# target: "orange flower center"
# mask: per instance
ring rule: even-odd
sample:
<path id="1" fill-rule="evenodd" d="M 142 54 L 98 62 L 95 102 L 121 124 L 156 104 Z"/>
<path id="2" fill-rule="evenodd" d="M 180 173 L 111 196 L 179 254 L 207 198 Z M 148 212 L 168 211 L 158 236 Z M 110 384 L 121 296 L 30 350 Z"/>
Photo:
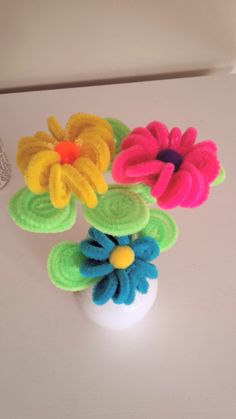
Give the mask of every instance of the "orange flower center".
<path id="1" fill-rule="evenodd" d="M 80 156 L 80 151 L 79 147 L 75 144 L 69 141 L 61 141 L 53 150 L 60 154 L 61 160 L 61 164 L 66 164 L 64 163 L 71 164 Z"/>

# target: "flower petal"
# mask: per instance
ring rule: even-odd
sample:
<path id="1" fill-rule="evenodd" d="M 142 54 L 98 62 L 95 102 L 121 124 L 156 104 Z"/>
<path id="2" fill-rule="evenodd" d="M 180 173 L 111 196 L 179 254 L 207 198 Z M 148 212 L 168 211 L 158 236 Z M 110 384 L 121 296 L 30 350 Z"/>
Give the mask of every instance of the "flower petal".
<path id="1" fill-rule="evenodd" d="M 188 153 L 185 157 L 185 161 L 193 164 L 199 171 L 208 182 L 211 182 L 215 180 L 215 179 L 218 175 L 220 171 L 220 163 L 215 154 L 213 151 L 207 148 L 202 147 L 196 148 L 198 147 L 194 148 L 192 152 Z"/>
<path id="2" fill-rule="evenodd" d="M 197 134 L 197 130 L 195 128 L 191 127 L 189 127 L 184 133 L 182 136 L 181 144 L 178 151 L 182 154 L 184 155 L 192 150 L 194 144 L 196 139 Z"/>
<path id="3" fill-rule="evenodd" d="M 66 138 L 73 141 L 80 136 L 82 132 L 92 128 L 95 129 L 99 128 L 104 128 L 106 131 L 106 135 L 104 139 L 107 143 L 113 138 L 113 133 L 111 125 L 106 120 L 95 115 L 80 113 L 76 113 L 70 117 L 67 123 L 66 128 Z M 100 133 L 99 129 L 96 133 Z M 109 137 L 109 141 L 108 138 L 106 138 Z"/>
<path id="4" fill-rule="evenodd" d="M 162 196 L 158 199 L 158 203 L 161 208 L 166 209 L 170 209 L 175 207 L 181 204 L 190 191 L 192 186 L 192 180 L 191 176 L 188 172 L 184 171 L 179 171 L 173 175 L 171 180 L 168 185 L 168 186 Z"/>
<path id="5" fill-rule="evenodd" d="M 199 194 L 198 200 L 197 200 L 193 203 L 191 207 L 194 208 L 199 206 L 205 202 L 208 198 L 210 191 L 210 183 L 203 178 L 204 183 L 204 187 L 202 188 L 202 192 L 200 196 Z"/>
<path id="6" fill-rule="evenodd" d="M 134 145 L 118 154 L 113 163 L 112 175 L 115 181 L 119 183 L 134 183 L 143 182 L 144 177 L 138 177 L 134 178 L 127 175 L 127 169 L 134 164 L 136 164 L 148 160 L 148 156 L 140 145 Z"/>
<path id="7" fill-rule="evenodd" d="M 86 179 L 91 185 L 96 192 L 100 194 L 107 192 L 108 186 L 104 177 L 102 173 L 94 163 L 89 159 L 85 157 L 81 157 L 74 161 L 73 166 L 78 170 L 80 174 L 86 178 Z"/>
<path id="8" fill-rule="evenodd" d="M 149 237 L 143 237 L 137 239 L 133 242 L 131 246 L 135 253 L 135 256 L 139 258 L 144 261 L 149 261 L 153 260 L 158 256 L 160 252 L 159 247 L 157 243 L 153 238 Z"/>
<path id="9" fill-rule="evenodd" d="M 89 259 L 85 259 L 81 265 L 80 268 L 81 275 L 85 277 L 94 277 L 92 278 L 98 277 L 102 277 L 112 272 L 113 272 L 114 268 L 109 262 L 102 262 Z M 81 252 L 83 253 L 83 251 L 81 248 Z"/>
<path id="10" fill-rule="evenodd" d="M 104 248 L 107 249 L 109 249 L 110 252 L 114 249 L 115 245 L 115 243 L 105 234 L 99 231 L 93 227 L 92 226 L 89 230 L 89 234 L 91 238 Z"/>
<path id="11" fill-rule="evenodd" d="M 209 150 L 216 154 L 217 154 L 218 150 L 217 144 L 214 141 L 210 140 L 206 140 L 194 145 L 193 150 L 193 151 L 197 149 L 204 148 L 204 150 Z"/>
<path id="12" fill-rule="evenodd" d="M 121 237 L 116 237 L 116 239 L 119 245 L 121 246 L 125 246 L 130 244 L 130 236 L 119 236 Z"/>
<path id="13" fill-rule="evenodd" d="M 157 121 L 153 121 L 147 125 L 147 128 L 156 140 L 157 142 L 158 147 L 158 151 L 164 148 L 167 148 L 168 146 L 168 130 L 166 126 L 162 123 Z"/>
<path id="14" fill-rule="evenodd" d="M 195 203 L 197 203 L 201 198 L 205 190 L 205 184 L 204 179 L 200 172 L 198 170 L 194 165 L 190 163 L 184 162 L 181 169 L 187 172 L 191 175 L 192 181 L 192 185 L 190 190 L 188 194 L 185 198 L 180 205 L 182 207 L 193 207 Z"/>
<path id="15" fill-rule="evenodd" d="M 65 131 L 61 126 L 58 120 L 53 116 L 52 116 L 48 118 L 47 122 L 49 130 L 53 136 L 55 138 L 59 141 L 61 141 L 64 139 L 65 135 Z"/>
<path id="16" fill-rule="evenodd" d="M 159 174 L 165 163 L 161 161 L 155 160 L 151 160 L 153 161 L 147 161 L 135 164 L 132 165 L 127 168 L 126 173 L 128 176 L 133 177 L 141 177 L 154 174 Z"/>
<path id="17" fill-rule="evenodd" d="M 149 288 L 149 284 L 146 278 L 144 277 L 142 277 L 142 279 L 141 277 L 137 286 L 137 289 L 140 293 L 145 294 L 147 293 Z"/>
<path id="18" fill-rule="evenodd" d="M 80 244 L 81 252 L 88 258 L 90 258 L 97 261 L 106 261 L 109 257 L 110 253 L 110 249 L 109 248 L 107 249 L 95 244 L 89 239 L 87 239 L 80 242 Z"/>
<path id="19" fill-rule="evenodd" d="M 129 305 L 133 303 L 135 299 L 136 293 L 136 289 L 139 279 L 135 269 L 133 269 L 134 265 L 134 264 L 129 268 L 128 267 L 127 272 L 129 276 L 129 285 L 130 287 L 129 294 L 125 302 L 126 305 Z"/>
<path id="20" fill-rule="evenodd" d="M 80 200 L 85 203 L 85 205 L 89 207 L 90 208 L 95 208 L 98 202 L 97 197 L 93 189 L 86 179 L 72 166 L 69 164 L 65 164 L 62 166 L 63 176 L 67 186 L 69 187 L 71 191 L 75 193 Z"/>
<path id="21" fill-rule="evenodd" d="M 175 127 L 170 131 L 169 136 L 169 141 L 168 148 L 170 148 L 174 150 L 178 150 L 180 146 L 181 142 L 181 130 L 177 127 Z"/>
<path id="22" fill-rule="evenodd" d="M 115 271 L 118 281 L 118 285 L 116 289 L 116 291 L 112 299 L 114 303 L 119 304 L 125 303 L 129 295 L 130 290 L 129 277 L 127 272 L 123 269 L 118 269 Z"/>
<path id="23" fill-rule="evenodd" d="M 130 135 L 125 138 L 122 142 L 121 148 L 124 150 L 131 147 L 135 145 L 139 145 L 140 146 L 145 150 L 145 154 L 147 155 L 149 159 L 155 159 L 156 156 L 158 152 L 159 148 L 156 140 L 149 131 L 145 128 L 137 128 L 132 131 Z"/>
<path id="24" fill-rule="evenodd" d="M 53 204 L 55 208 L 61 208 L 61 209 L 66 207 L 70 201 L 71 197 L 71 192 L 70 190 L 63 180 L 62 175 L 62 168 L 61 164 L 57 163 L 55 163 L 51 168 L 49 176 L 49 192 L 52 204 Z"/>
<path id="25" fill-rule="evenodd" d="M 31 160 L 38 152 L 50 150 L 52 149 L 51 145 L 50 145 L 44 141 L 41 141 L 40 139 L 33 137 L 23 137 L 19 142 L 17 152 L 16 161 L 19 168 L 23 175 L 28 165 Z"/>
<path id="26" fill-rule="evenodd" d="M 113 272 L 103 278 L 97 285 L 95 285 L 93 292 L 93 302 L 98 305 L 102 305 L 108 302 L 113 296 L 117 288 L 118 284 L 118 280 L 115 273 Z"/>
<path id="27" fill-rule="evenodd" d="M 159 198 L 164 192 L 168 185 L 174 172 L 175 168 L 175 166 L 171 163 L 164 163 L 164 164 L 163 168 L 154 185 L 151 190 L 152 196 L 156 197 L 154 198 Z"/>
<path id="28" fill-rule="evenodd" d="M 98 167 L 98 169 L 105 173 L 110 163 L 111 156 L 109 148 L 104 140 L 97 134 L 91 134 L 86 131 L 81 133 L 79 139 L 75 142 L 80 148 L 81 153 L 81 157 L 86 157 L 91 160 L 92 160 L 94 164 Z"/>
<path id="29" fill-rule="evenodd" d="M 31 191 L 36 194 L 40 194 L 45 193 L 48 189 L 50 169 L 54 164 L 60 162 L 60 158 L 59 154 L 53 151 L 46 150 L 48 151 L 42 151 L 33 156 L 29 163 L 25 172 L 25 180 L 28 187 Z"/>
<path id="30" fill-rule="evenodd" d="M 158 277 L 158 272 L 156 267 L 154 264 L 146 262 L 138 258 L 135 261 L 135 265 L 136 267 L 139 271 L 139 275 L 147 277 L 151 279 L 154 279 Z"/>

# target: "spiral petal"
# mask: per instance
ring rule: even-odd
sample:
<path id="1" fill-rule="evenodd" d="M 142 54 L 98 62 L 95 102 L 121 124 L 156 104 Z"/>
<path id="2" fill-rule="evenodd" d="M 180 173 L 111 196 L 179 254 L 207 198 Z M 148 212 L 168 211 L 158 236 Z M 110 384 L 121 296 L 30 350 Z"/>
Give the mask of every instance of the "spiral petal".
<path id="1" fill-rule="evenodd" d="M 71 196 L 71 191 L 63 180 L 63 173 L 61 164 L 57 163 L 55 163 L 51 168 L 49 176 L 49 192 L 52 204 L 53 204 L 55 208 L 65 208 L 68 204 L 70 202 Z"/>
<path id="2" fill-rule="evenodd" d="M 122 150 L 124 150 L 131 147 L 135 145 L 139 145 L 140 146 L 145 150 L 145 154 L 147 155 L 149 159 L 155 159 L 156 156 L 158 152 L 159 148 L 156 140 L 148 130 L 147 128 L 135 128 L 130 134 L 130 135 L 125 138 L 122 142 L 122 147 L 121 145 Z"/>
<path id="3" fill-rule="evenodd" d="M 104 177 L 100 170 L 98 168 L 92 161 L 87 158 L 83 157 L 81 157 L 74 162 L 73 165 L 80 173 L 82 175 L 83 175 L 90 184 L 95 191 L 100 194 L 107 192 L 108 187 Z"/>
<path id="4" fill-rule="evenodd" d="M 181 140 L 181 144 L 178 151 L 182 154 L 184 155 L 192 150 L 194 144 L 197 136 L 197 131 L 195 128 L 191 127 L 189 127 L 184 133 Z"/>
<path id="5" fill-rule="evenodd" d="M 119 304 L 125 303 L 129 295 L 130 289 L 129 277 L 126 271 L 122 269 L 118 269 L 117 271 L 116 269 L 116 275 L 118 280 L 118 284 L 114 295 L 113 296 L 112 300 L 113 298 L 114 303 Z"/>
<path id="6" fill-rule="evenodd" d="M 95 304 L 99 305 L 103 305 L 109 301 L 113 296 L 117 288 L 118 284 L 118 280 L 115 273 L 113 272 L 103 278 L 97 285 L 95 285 L 93 292 L 93 300 Z"/>
<path id="7" fill-rule="evenodd" d="M 165 124 L 162 123 L 157 121 L 153 121 L 155 122 L 152 122 L 147 125 L 147 128 L 156 140 L 158 148 L 158 151 L 164 148 L 167 148 L 169 140 L 168 139 L 168 130 Z"/>
<path id="8" fill-rule="evenodd" d="M 193 151 L 192 151 L 185 156 L 185 161 L 193 164 L 199 171 L 208 182 L 211 182 L 215 180 L 215 179 L 218 175 L 220 171 L 220 163 L 215 154 L 211 149 L 203 147 L 197 147 L 199 148 L 194 148 Z"/>
<path id="9" fill-rule="evenodd" d="M 65 135 L 65 131 L 61 126 L 59 122 L 56 117 L 52 116 L 50 117 L 49 117 L 47 121 L 49 130 L 53 136 L 55 138 L 59 141 L 61 141 L 64 139 Z"/>
<path id="10" fill-rule="evenodd" d="M 185 198 L 180 205 L 181 207 L 185 207 L 185 208 L 194 206 L 199 202 L 201 201 L 202 197 L 205 192 L 205 184 L 203 176 L 201 174 L 196 168 L 193 164 L 185 162 L 182 166 L 182 170 L 186 171 L 191 175 L 192 181 L 192 185 L 190 190 L 188 194 Z"/>
<path id="11" fill-rule="evenodd" d="M 165 191 L 158 200 L 159 206 L 164 209 L 170 209 L 175 207 L 181 204 L 187 196 L 191 189 L 192 185 L 192 180 L 191 176 L 188 172 L 184 171 L 179 171 L 173 175 Z"/>
<path id="12" fill-rule="evenodd" d="M 97 204 L 97 197 L 93 189 L 86 179 L 72 166 L 68 164 L 64 164 L 62 167 L 63 177 L 67 186 L 69 187 L 72 192 L 76 194 L 78 198 L 82 200 L 85 204 L 87 206 L 90 208 L 95 208 Z"/>
<path id="13" fill-rule="evenodd" d="M 42 151 L 34 155 L 30 161 L 25 172 L 25 180 L 28 187 L 32 192 L 36 194 L 40 194 L 45 193 L 48 189 L 50 169 L 55 163 L 59 163 L 60 158 L 57 152 L 51 151 Z"/>
<path id="14" fill-rule="evenodd" d="M 152 196 L 158 199 L 164 192 L 168 186 L 169 183 L 171 179 L 175 169 L 174 165 L 171 163 L 163 163 L 163 168 L 160 173 L 151 189 Z"/>
<path id="15" fill-rule="evenodd" d="M 156 241 L 151 237 L 144 237 L 136 239 L 131 246 L 135 253 L 135 256 L 146 262 L 153 260 L 160 254 L 160 250 L 158 245 Z"/>

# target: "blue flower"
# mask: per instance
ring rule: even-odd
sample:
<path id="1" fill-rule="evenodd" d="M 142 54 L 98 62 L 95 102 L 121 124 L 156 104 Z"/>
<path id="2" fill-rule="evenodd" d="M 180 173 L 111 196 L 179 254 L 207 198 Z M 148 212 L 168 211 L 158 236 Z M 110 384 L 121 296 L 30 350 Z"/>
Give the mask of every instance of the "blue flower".
<path id="1" fill-rule="evenodd" d="M 133 303 L 137 291 L 143 294 L 147 293 L 149 286 L 147 279 L 154 279 L 158 277 L 158 272 L 155 265 L 149 262 L 155 259 L 160 253 L 156 240 L 150 237 L 145 237 L 134 239 L 130 236 L 116 237 L 104 234 L 92 227 L 89 231 L 89 237 L 80 243 L 80 250 L 86 258 L 80 267 L 81 276 L 92 278 L 101 277 L 102 279 L 95 285 L 93 293 L 93 301 L 100 306 L 112 299 L 115 304 L 129 304 Z"/>

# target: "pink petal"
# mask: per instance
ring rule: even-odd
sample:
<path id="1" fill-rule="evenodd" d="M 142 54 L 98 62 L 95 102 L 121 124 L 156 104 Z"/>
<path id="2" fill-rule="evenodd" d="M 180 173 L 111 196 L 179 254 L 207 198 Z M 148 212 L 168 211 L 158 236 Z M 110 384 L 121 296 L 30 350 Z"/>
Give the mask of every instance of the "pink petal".
<path id="1" fill-rule="evenodd" d="M 180 205 L 188 194 L 191 189 L 192 185 L 192 180 L 191 176 L 188 172 L 184 171 L 181 171 L 174 173 L 163 195 L 158 199 L 158 203 L 161 208 L 166 209 L 170 209 Z"/>
<path id="2" fill-rule="evenodd" d="M 156 182 L 151 191 L 153 197 L 154 196 L 155 198 L 159 198 L 164 192 L 167 187 L 174 172 L 175 168 L 173 164 L 172 163 L 168 163 L 164 164 L 163 162 L 164 166 L 163 169 L 158 177 Z"/>
<path id="3" fill-rule="evenodd" d="M 199 206 L 203 204 L 208 198 L 210 191 L 210 186 L 209 182 L 207 182 L 203 177 L 204 184 L 205 184 L 203 188 L 202 187 L 202 192 L 201 194 L 191 207 L 194 208 Z"/>
<path id="4" fill-rule="evenodd" d="M 168 147 L 168 130 L 166 126 L 160 122 L 155 121 L 150 123 L 147 126 L 147 128 L 156 140 L 160 151 L 162 149 Z"/>
<path id="5" fill-rule="evenodd" d="M 187 172 L 191 175 L 192 181 L 192 186 L 188 194 L 182 202 L 180 206 L 185 208 L 189 207 L 193 207 L 197 205 L 201 200 L 206 188 L 204 179 L 203 177 L 196 167 L 190 163 L 186 162 L 182 164 L 181 169 Z"/>
<path id="6" fill-rule="evenodd" d="M 124 150 L 118 154 L 113 163 L 112 173 L 113 177 L 116 182 L 125 183 L 135 183 L 142 182 L 143 178 L 136 177 L 131 177 L 127 175 L 127 169 L 131 166 L 138 163 L 148 160 L 149 157 L 146 152 L 140 145 L 135 145 L 125 150 Z"/>
<path id="7" fill-rule="evenodd" d="M 133 146 L 136 145 L 142 146 L 144 148 L 150 159 L 155 159 L 155 158 L 158 153 L 159 148 L 156 140 L 150 133 L 146 128 L 137 128 L 129 135 L 125 138 L 123 139 L 121 147 L 123 151 L 124 150 Z"/>
<path id="8" fill-rule="evenodd" d="M 210 140 L 206 140 L 208 141 L 203 141 L 199 143 L 194 145 L 193 150 L 201 148 L 204 148 L 206 150 L 211 150 L 213 153 L 217 154 L 218 150 L 217 144 L 214 141 Z"/>
<path id="9" fill-rule="evenodd" d="M 150 175 L 155 174 L 159 174 L 164 164 L 163 162 L 156 160 L 152 160 L 154 161 L 147 161 L 139 163 L 129 166 L 129 167 L 126 171 L 127 176 L 133 177 Z"/>
<path id="10" fill-rule="evenodd" d="M 191 127 L 189 127 L 184 133 L 182 136 L 181 143 L 181 144 L 178 151 L 184 155 L 192 150 L 194 144 L 196 139 L 197 134 L 197 130 L 195 128 Z"/>
<path id="11" fill-rule="evenodd" d="M 193 151 L 189 153 L 185 156 L 185 161 L 193 164 L 199 171 L 203 176 L 205 180 L 211 183 L 218 176 L 220 169 L 220 163 L 216 156 L 214 152 L 213 152 L 209 149 L 202 147 L 198 147 L 200 148 L 195 147 Z"/>
<path id="12" fill-rule="evenodd" d="M 169 141 L 168 148 L 175 149 L 173 150 L 178 150 L 180 146 L 181 140 L 181 130 L 177 127 L 175 127 L 170 131 L 169 136 Z"/>

